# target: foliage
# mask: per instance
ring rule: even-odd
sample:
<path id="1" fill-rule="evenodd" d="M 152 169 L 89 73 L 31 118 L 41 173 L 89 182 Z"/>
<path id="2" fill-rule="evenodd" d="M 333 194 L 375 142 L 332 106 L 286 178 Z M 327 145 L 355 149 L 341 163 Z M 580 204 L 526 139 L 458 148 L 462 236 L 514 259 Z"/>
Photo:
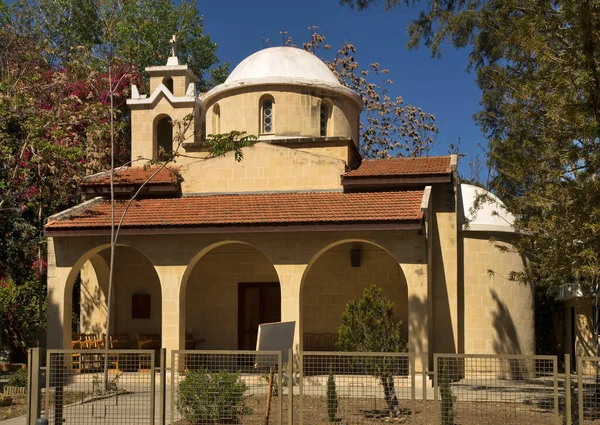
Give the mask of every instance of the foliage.
<path id="1" fill-rule="evenodd" d="M 327 410 L 329 421 L 329 423 L 335 423 L 341 421 L 337 417 L 338 403 L 338 398 L 336 388 L 335 378 L 332 369 L 331 364 L 327 382 L 326 396 L 327 406 Z"/>
<path id="2" fill-rule="evenodd" d="M 0 279 L 0 343 L 8 348 L 12 354 L 12 360 L 23 361 L 26 357 L 26 348 L 35 346 L 44 334 L 46 324 L 45 317 L 45 303 L 43 303 L 44 309 L 42 313 L 43 320 L 39 320 L 38 308 L 39 304 L 37 282 L 28 281 L 21 285 L 15 284 L 11 279 Z M 45 292 L 42 298 L 45 302 Z"/>
<path id="3" fill-rule="evenodd" d="M 393 303 L 386 298 L 382 289 L 372 284 L 364 290 L 362 298 L 353 300 L 348 303 L 341 317 L 341 324 L 338 330 L 338 337 L 337 348 L 342 351 L 377 352 L 397 352 L 406 351 L 406 344 L 401 335 L 401 322 L 393 321 Z M 379 378 L 384 388 L 384 394 L 391 417 L 396 417 L 400 413 L 394 384 L 392 359 L 384 357 L 372 357 L 367 359 L 362 359 L 366 368 L 370 374 Z"/>
<path id="4" fill-rule="evenodd" d="M 206 141 L 210 154 L 215 157 L 222 156 L 232 151 L 233 153 L 235 161 L 240 162 L 243 158 L 243 153 L 242 149 L 245 147 L 252 147 L 257 138 L 255 135 L 249 135 L 242 131 L 234 130 L 228 133 L 212 135 L 208 135 Z"/>
<path id="5" fill-rule="evenodd" d="M 186 376 L 178 385 L 178 393 L 175 404 L 180 414 L 188 421 L 193 424 L 240 423 L 241 417 L 253 413 L 245 404 L 244 396 L 247 386 L 241 378 L 239 373 L 227 372 L 228 371 L 210 372 L 206 370 L 195 370 L 187 372 Z"/>
<path id="6" fill-rule="evenodd" d="M 27 374 L 27 370 L 19 369 L 8 376 L 7 386 L 22 387 L 27 387 L 28 378 Z"/>
<path id="7" fill-rule="evenodd" d="M 338 337 L 337 348 L 343 351 L 376 352 L 399 352 L 406 351 L 406 344 L 401 335 L 401 321 L 395 322 L 393 318 L 393 303 L 387 299 L 382 289 L 374 284 L 364 289 L 361 299 L 354 299 L 347 304 L 341 318 L 341 324 L 338 330 Z"/>
<path id="8" fill-rule="evenodd" d="M 442 425 L 453 425 L 455 424 L 454 420 L 456 415 L 454 409 L 454 403 L 456 400 L 451 387 L 451 381 L 448 369 L 448 360 L 444 359 L 442 362 L 441 369 L 439 374 L 440 408 L 440 419 Z"/>
<path id="9" fill-rule="evenodd" d="M 383 158 L 401 156 L 415 157 L 427 155 L 437 139 L 438 130 L 435 124 L 435 116 L 423 111 L 417 106 L 405 104 L 401 96 L 392 99 L 388 94 L 388 87 L 394 83 L 388 76 L 389 70 L 381 67 L 379 63 L 372 63 L 367 67 L 361 67 L 356 59 L 357 55 L 356 47 L 346 41 L 332 59 L 322 58 L 343 85 L 352 90 L 360 96 L 364 109 L 365 117 L 360 123 L 360 151 L 366 158 Z M 302 46 L 306 50 L 315 53 L 325 53 L 331 50 L 331 46 L 325 42 L 327 38 L 317 32 L 318 27 L 313 26 L 311 40 Z M 295 46 L 291 38 L 287 36 L 285 45 Z"/>
<path id="10" fill-rule="evenodd" d="M 578 281 L 595 290 L 600 282 L 600 139 L 600 5 L 595 1 L 568 0 L 525 2 L 514 0 L 443 0 L 422 4 L 420 15 L 409 27 L 411 48 L 422 42 L 431 49 L 432 55 L 440 57 L 444 43 L 471 48 L 469 66 L 477 70 L 477 81 L 482 92 L 481 109 L 476 118 L 489 140 L 488 163 L 492 173 L 491 188 L 517 217 L 516 226 L 523 233 L 515 249 L 528 258 L 526 271 L 512 276 L 516 281 L 535 281 L 554 295 L 559 284 Z M 373 4 L 374 0 L 342 0 L 342 3 L 361 9 Z M 401 4 L 414 5 L 410 0 L 386 0 L 386 6 L 391 7 Z"/>
<path id="11" fill-rule="evenodd" d="M 77 61 L 92 66 L 97 70 L 106 68 L 104 61 L 106 53 L 110 50 L 118 62 L 131 66 L 143 73 L 145 67 L 165 64 L 170 54 L 169 40 L 172 34 L 177 34 L 177 49 L 179 56 L 200 79 L 199 88 L 206 91 L 210 86 L 223 82 L 223 76 L 227 74 L 229 64 L 219 65 L 216 53 L 217 46 L 203 30 L 203 18 L 199 13 L 195 2 L 188 0 L 174 2 L 170 0 L 148 0 L 117 2 L 102 0 L 87 1 L 75 0 L 56 0 L 51 2 L 40 0 L 20 0 L 14 2 L 11 9 L 13 30 L 20 35 L 34 36 L 36 40 L 47 40 L 50 45 L 44 56 L 52 63 L 71 63 Z M 109 39 L 112 46 L 105 45 Z"/>
<path id="12" fill-rule="evenodd" d="M 119 392 L 118 383 L 122 373 L 117 373 L 113 378 L 107 379 L 107 384 L 104 386 L 101 379 L 99 375 L 95 374 L 92 378 L 92 386 L 94 394 L 103 394 L 106 392 Z"/>

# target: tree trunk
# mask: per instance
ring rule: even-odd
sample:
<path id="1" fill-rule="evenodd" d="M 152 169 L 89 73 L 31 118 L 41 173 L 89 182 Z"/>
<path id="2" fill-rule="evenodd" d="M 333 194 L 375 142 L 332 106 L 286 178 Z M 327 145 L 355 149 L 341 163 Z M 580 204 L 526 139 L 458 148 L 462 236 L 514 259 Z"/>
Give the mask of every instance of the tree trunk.
<path id="1" fill-rule="evenodd" d="M 384 388 L 384 395 L 388 408 L 391 417 L 399 417 L 399 406 L 395 388 L 394 380 L 393 376 L 389 375 L 380 376 L 381 382 Z"/>

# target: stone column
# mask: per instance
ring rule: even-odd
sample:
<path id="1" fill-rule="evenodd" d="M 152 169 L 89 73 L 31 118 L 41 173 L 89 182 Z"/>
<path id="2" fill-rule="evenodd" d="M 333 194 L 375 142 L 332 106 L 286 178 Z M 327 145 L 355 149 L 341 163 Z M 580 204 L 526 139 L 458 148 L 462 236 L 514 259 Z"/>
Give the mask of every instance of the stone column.
<path id="1" fill-rule="evenodd" d="M 161 332 L 162 340 L 162 347 L 167 349 L 167 367 L 171 366 L 171 350 L 185 349 L 185 294 L 180 294 L 182 278 L 186 268 L 186 265 L 176 266 L 154 266 L 161 284 L 162 296 L 162 328 Z"/>
<path id="2" fill-rule="evenodd" d="M 307 266 L 306 264 L 275 264 L 274 266 L 278 274 L 280 280 L 281 294 L 281 322 L 296 321 L 296 326 L 294 336 L 294 351 L 298 351 L 300 347 L 302 327 L 300 321 L 300 305 L 301 301 L 300 296 L 301 281 Z"/>
<path id="3" fill-rule="evenodd" d="M 401 264 L 400 266 L 405 274 L 408 287 L 408 307 L 409 351 L 415 353 L 417 370 L 421 370 L 422 364 L 422 354 L 429 351 L 428 334 L 429 321 L 428 312 L 428 291 L 427 268 L 426 264 Z"/>

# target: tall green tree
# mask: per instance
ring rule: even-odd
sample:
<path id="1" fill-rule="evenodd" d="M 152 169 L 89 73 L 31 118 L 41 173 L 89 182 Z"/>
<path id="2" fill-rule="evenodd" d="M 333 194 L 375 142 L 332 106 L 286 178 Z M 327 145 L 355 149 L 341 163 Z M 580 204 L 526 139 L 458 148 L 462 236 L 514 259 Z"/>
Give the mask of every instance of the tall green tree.
<path id="1" fill-rule="evenodd" d="M 416 2 L 417 7 L 422 6 L 418 17 L 409 26 L 409 47 L 417 47 L 421 42 L 430 49 L 433 56 L 441 56 L 446 44 L 470 49 L 469 66 L 476 71 L 478 83 L 482 93 L 481 110 L 475 117 L 489 140 L 488 165 L 493 173 L 490 186 L 504 201 L 517 218 L 516 227 L 523 232 L 516 248 L 528 257 L 529 263 L 525 273 L 513 274 L 513 279 L 535 281 L 553 293 L 560 284 L 577 280 L 597 291 L 600 275 L 600 2 L 596 0 L 536 0 L 525 2 L 514 0 L 440 0 L 426 3 Z M 342 4 L 361 9 L 374 5 L 374 0 L 341 0 Z M 385 0 L 385 7 L 414 4 L 407 0 Z"/>

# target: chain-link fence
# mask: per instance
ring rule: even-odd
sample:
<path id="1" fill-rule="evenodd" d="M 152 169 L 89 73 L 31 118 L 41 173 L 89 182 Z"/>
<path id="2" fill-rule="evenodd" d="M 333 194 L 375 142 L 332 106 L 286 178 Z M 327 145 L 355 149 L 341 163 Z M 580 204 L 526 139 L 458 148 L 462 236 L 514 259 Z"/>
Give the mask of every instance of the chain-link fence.
<path id="1" fill-rule="evenodd" d="M 416 412 L 415 383 L 415 359 L 413 353 L 351 353 L 329 352 L 304 352 L 299 355 L 300 371 L 299 376 L 301 424 L 339 423 L 351 425 L 379 423 L 390 420 L 405 423 L 414 423 Z"/>
<path id="2" fill-rule="evenodd" d="M 437 423 L 444 425 L 453 425 L 457 423 L 465 425 L 548 424 L 559 424 L 559 403 L 557 361 L 556 356 L 458 355 L 434 354 L 434 398 L 437 403 Z"/>
<path id="3" fill-rule="evenodd" d="M 171 361 L 171 423 L 200 424 L 212 423 L 278 425 L 282 424 L 284 391 L 284 382 L 282 374 L 282 352 L 257 351 L 173 351 Z"/>
<path id="4" fill-rule="evenodd" d="M 93 424 L 154 424 L 155 396 L 154 350 L 48 350 L 46 364 L 46 382 L 43 397 L 44 414 L 51 424 L 69 423 L 82 425 Z"/>

